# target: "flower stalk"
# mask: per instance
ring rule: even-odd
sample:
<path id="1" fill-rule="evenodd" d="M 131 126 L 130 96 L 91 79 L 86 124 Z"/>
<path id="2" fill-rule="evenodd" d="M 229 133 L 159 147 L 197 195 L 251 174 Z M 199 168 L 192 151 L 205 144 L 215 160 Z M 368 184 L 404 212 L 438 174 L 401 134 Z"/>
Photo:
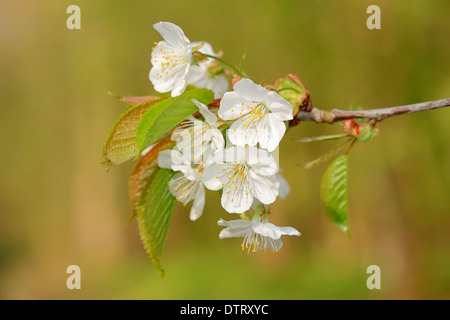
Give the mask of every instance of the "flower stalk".
<path id="1" fill-rule="evenodd" d="M 230 63 L 216 56 L 211 55 L 203 53 L 201 53 L 204 57 L 211 58 L 216 60 L 220 62 L 230 68 L 235 73 L 241 77 L 244 78 L 249 78 L 247 74 L 243 71 L 240 70 L 234 66 Z"/>

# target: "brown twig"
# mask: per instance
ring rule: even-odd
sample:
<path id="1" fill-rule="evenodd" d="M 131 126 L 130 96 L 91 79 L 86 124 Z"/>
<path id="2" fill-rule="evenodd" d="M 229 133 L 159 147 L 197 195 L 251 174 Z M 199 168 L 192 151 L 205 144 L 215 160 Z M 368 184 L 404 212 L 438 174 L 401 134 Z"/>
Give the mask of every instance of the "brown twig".
<path id="1" fill-rule="evenodd" d="M 312 108 L 311 111 L 299 111 L 293 121 L 293 122 L 304 121 L 314 121 L 317 123 L 328 123 L 330 124 L 340 120 L 363 118 L 366 119 L 372 119 L 378 122 L 387 118 L 398 115 L 430 110 L 450 106 L 450 98 L 425 102 L 395 107 L 374 109 L 351 111 L 347 110 L 333 109 L 330 111 L 326 111 L 315 108 Z"/>

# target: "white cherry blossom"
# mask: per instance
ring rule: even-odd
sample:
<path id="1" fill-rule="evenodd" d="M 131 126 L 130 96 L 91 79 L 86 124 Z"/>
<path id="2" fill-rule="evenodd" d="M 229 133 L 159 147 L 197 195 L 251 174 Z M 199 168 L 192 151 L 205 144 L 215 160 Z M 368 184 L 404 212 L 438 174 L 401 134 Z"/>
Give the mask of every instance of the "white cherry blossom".
<path id="1" fill-rule="evenodd" d="M 202 180 L 202 174 L 206 166 L 210 162 L 215 151 L 223 149 L 224 145 L 224 139 L 221 132 L 217 128 L 217 117 L 209 110 L 207 106 L 194 99 L 191 100 L 198 108 L 205 121 L 202 121 L 192 117 L 182 123 L 182 127 L 176 130 L 173 137 L 176 139 L 181 138 L 174 148 L 175 149 L 161 151 L 158 156 L 158 163 L 159 167 L 178 171 L 168 183 L 170 192 L 175 196 L 177 200 L 185 205 L 193 201 L 190 213 L 190 219 L 194 221 L 198 219 L 202 214 L 205 202 L 205 189 Z M 199 152 L 190 152 L 193 149 Z"/>
<path id="2" fill-rule="evenodd" d="M 192 116 L 189 117 L 181 123 L 179 127 L 173 132 L 172 137 L 173 140 L 177 140 L 177 144 L 176 148 L 195 163 L 200 163 L 206 158 L 211 159 L 211 157 L 216 151 L 224 148 L 225 141 L 221 132 L 217 127 L 217 116 L 209 110 L 207 106 L 195 99 L 191 100 L 198 108 L 200 113 L 203 117 L 204 121 L 198 119 Z"/>
<path id="3" fill-rule="evenodd" d="M 204 169 L 204 163 L 193 166 L 189 160 L 176 150 L 162 150 L 158 156 L 158 165 L 159 167 L 173 170 L 177 172 L 168 183 L 169 190 L 174 197 L 185 206 L 193 200 L 193 204 L 190 211 L 190 220 L 195 221 L 202 215 L 205 202 L 205 189 L 202 182 L 202 173 Z"/>
<path id="4" fill-rule="evenodd" d="M 209 57 L 208 60 L 204 62 L 199 62 L 199 64 L 191 66 L 187 78 L 188 84 L 193 85 L 200 88 L 208 88 L 214 92 L 214 99 L 218 99 L 222 97 L 224 93 L 228 91 L 229 87 L 229 83 L 226 77 L 223 73 L 219 74 L 215 74 L 215 69 L 217 69 L 217 61 Z M 198 51 L 202 53 L 214 56 L 218 55 L 213 51 L 212 47 L 209 43 L 205 42 L 193 42 L 191 46 L 196 47 L 203 45 Z"/>
<path id="5" fill-rule="evenodd" d="M 221 204 L 226 211 L 230 213 L 242 213 L 248 210 L 251 206 L 255 198 L 265 204 L 269 204 L 274 202 L 279 192 L 279 182 L 276 176 L 278 167 L 274 159 L 268 151 L 252 147 L 232 147 L 215 152 L 214 164 L 207 166 L 203 173 L 203 182 L 208 189 L 215 190 L 222 190 Z"/>
<path id="6" fill-rule="evenodd" d="M 270 91 L 248 79 L 242 79 L 234 85 L 234 91 L 225 93 L 220 103 L 220 107 L 218 113 L 219 117 L 224 120 L 235 120 L 227 132 L 231 142 L 235 145 L 240 146 L 255 146 L 258 142 L 260 147 L 271 152 L 277 147 L 286 131 L 285 121 L 293 119 L 293 109 L 290 103 L 274 91 Z"/>
<path id="7" fill-rule="evenodd" d="M 177 96 L 183 93 L 187 84 L 187 77 L 190 67 L 192 55 L 192 46 L 190 41 L 184 34 L 183 30 L 175 24 L 168 22 L 158 22 L 153 25 L 156 30 L 160 33 L 164 40 L 155 44 L 151 56 L 152 67 L 150 71 L 149 77 L 156 91 L 163 93 L 171 91 L 171 97 Z"/>
<path id="8" fill-rule="evenodd" d="M 217 225 L 227 227 L 220 232 L 219 237 L 220 239 L 237 237 L 245 237 L 241 245 L 243 251 L 247 251 L 247 253 L 261 251 L 265 253 L 269 250 L 277 252 L 281 249 L 283 244 L 281 238 L 282 235 L 288 235 L 301 236 L 300 232 L 294 228 L 290 227 L 278 227 L 271 223 L 258 220 L 247 221 L 242 219 L 227 221 L 220 219 Z"/>

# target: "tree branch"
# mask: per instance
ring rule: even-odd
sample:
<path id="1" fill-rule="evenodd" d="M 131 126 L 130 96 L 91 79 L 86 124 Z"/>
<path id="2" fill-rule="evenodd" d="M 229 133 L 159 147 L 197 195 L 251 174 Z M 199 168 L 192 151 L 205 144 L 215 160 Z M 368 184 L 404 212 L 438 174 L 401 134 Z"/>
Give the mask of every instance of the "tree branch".
<path id="1" fill-rule="evenodd" d="M 372 119 L 376 121 L 380 121 L 393 116 L 410 113 L 430 110 L 450 106 L 450 98 L 444 99 L 420 103 L 394 107 L 365 110 L 351 111 L 347 110 L 333 109 L 330 111 L 326 111 L 315 108 L 312 108 L 311 111 L 300 111 L 294 119 L 292 125 L 296 124 L 300 121 L 314 121 L 317 123 L 328 123 L 330 124 L 336 121 L 350 119 L 355 119 L 359 118 Z"/>

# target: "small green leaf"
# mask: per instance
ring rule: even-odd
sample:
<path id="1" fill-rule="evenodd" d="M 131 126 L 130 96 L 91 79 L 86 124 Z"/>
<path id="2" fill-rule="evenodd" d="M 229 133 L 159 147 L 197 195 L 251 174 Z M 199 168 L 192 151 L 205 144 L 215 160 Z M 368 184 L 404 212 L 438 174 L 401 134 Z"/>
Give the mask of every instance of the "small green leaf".
<path id="1" fill-rule="evenodd" d="M 356 111 L 363 110 L 363 109 L 362 105 L 358 102 L 356 101 L 352 101 L 349 107 L 349 110 L 352 111 Z"/>
<path id="2" fill-rule="evenodd" d="M 197 106 L 190 99 L 196 99 L 204 104 L 208 104 L 212 102 L 214 98 L 214 94 L 211 90 L 204 88 L 199 89 L 195 89 L 186 92 L 180 96 L 174 98 L 170 98 L 157 104 L 144 115 L 139 125 L 137 132 L 137 145 L 138 151 L 141 151 L 150 145 L 154 143 L 160 138 L 189 116 L 198 111 Z"/>
<path id="3" fill-rule="evenodd" d="M 341 155 L 334 160 L 329 166 L 322 177 L 321 186 L 321 198 L 326 210 L 327 214 L 331 221 L 341 229 L 350 238 L 348 219 L 347 197 L 348 163 L 348 155 Z"/>
<path id="4" fill-rule="evenodd" d="M 168 187 L 168 183 L 175 172 L 167 169 L 160 169 L 156 168 L 142 193 L 141 200 L 137 210 L 137 218 L 140 235 L 142 241 L 145 249 L 162 277 L 164 276 L 164 271 L 161 266 L 161 258 L 171 218 L 176 200 L 170 192 Z"/>
<path id="5" fill-rule="evenodd" d="M 103 156 L 104 160 L 103 164 L 109 169 L 113 165 L 118 165 L 134 157 L 138 151 L 136 143 L 136 135 L 138 126 L 144 114 L 153 106 L 160 102 L 162 98 L 156 97 L 141 104 L 130 106 L 119 118 L 113 125 L 105 141 L 103 148 Z"/>
<path id="6" fill-rule="evenodd" d="M 369 124 L 366 124 L 357 136 L 357 140 L 363 142 L 367 142 L 371 140 L 377 136 L 378 135 L 378 131 Z"/>
<path id="7" fill-rule="evenodd" d="M 306 142 L 325 141 L 336 140 L 347 137 L 350 135 L 346 134 L 325 135 L 313 137 L 307 137 L 297 140 L 300 142 Z"/>

